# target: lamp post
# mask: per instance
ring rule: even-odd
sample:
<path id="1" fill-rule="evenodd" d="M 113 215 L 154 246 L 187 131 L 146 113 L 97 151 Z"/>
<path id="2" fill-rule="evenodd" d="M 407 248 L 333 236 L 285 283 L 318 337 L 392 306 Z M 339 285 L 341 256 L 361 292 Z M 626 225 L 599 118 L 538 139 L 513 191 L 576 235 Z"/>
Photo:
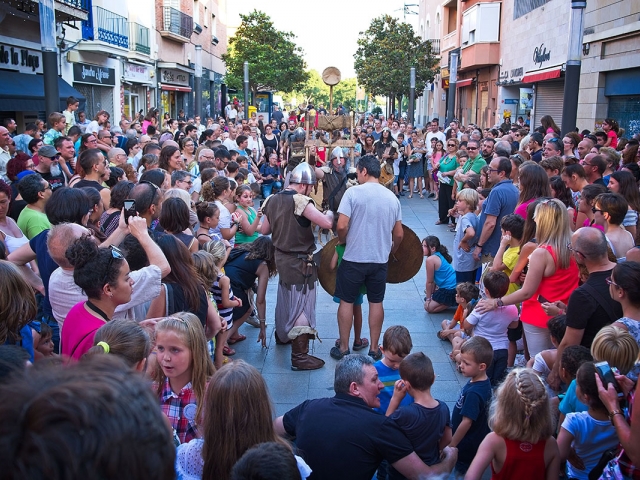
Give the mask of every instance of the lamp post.
<path id="1" fill-rule="evenodd" d="M 194 104 L 195 116 L 202 116 L 202 76 L 203 72 L 202 67 L 202 45 L 195 45 L 195 82 L 194 80 L 195 99 Z"/>
<path id="2" fill-rule="evenodd" d="M 576 127 L 581 68 L 581 61 L 583 37 L 583 31 L 584 11 L 586 7 L 586 0 L 571 0 L 571 4 L 568 57 L 566 65 L 564 91 L 562 121 L 562 131 L 563 135 L 569 132 L 574 131 Z"/>
<path id="3" fill-rule="evenodd" d="M 447 108 L 447 125 L 455 116 L 455 102 L 456 92 L 457 76 L 458 60 L 459 56 L 458 52 L 450 52 L 450 71 L 449 88 L 449 92 Z"/>
<path id="4" fill-rule="evenodd" d="M 416 75 L 416 71 L 415 67 L 411 67 L 410 72 L 410 93 L 408 109 L 409 110 L 408 115 L 409 124 L 414 125 L 415 98 L 415 89 Z"/>
<path id="5" fill-rule="evenodd" d="M 44 84 L 45 108 L 47 116 L 54 112 L 60 111 L 60 99 L 58 81 L 57 50 L 56 39 L 56 29 L 54 0 L 41 0 L 39 3 L 39 16 L 40 26 Z"/>
<path id="6" fill-rule="evenodd" d="M 244 65 L 244 95 L 245 99 L 244 106 L 244 114 L 245 120 L 249 118 L 248 110 L 249 106 L 249 64 L 245 60 Z"/>

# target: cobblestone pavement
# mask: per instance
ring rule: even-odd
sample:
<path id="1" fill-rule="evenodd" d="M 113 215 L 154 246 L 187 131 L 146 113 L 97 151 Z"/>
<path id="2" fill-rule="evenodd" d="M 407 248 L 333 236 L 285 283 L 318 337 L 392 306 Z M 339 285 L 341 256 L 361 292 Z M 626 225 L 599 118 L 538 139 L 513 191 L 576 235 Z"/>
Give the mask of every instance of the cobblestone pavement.
<path id="1" fill-rule="evenodd" d="M 246 360 L 260 370 L 267 383 L 278 416 L 307 399 L 333 396 L 333 385 L 335 361 L 328 353 L 338 335 L 337 318 L 337 303 L 318 285 L 317 310 L 317 327 L 322 342 L 317 340 L 312 343 L 312 353 L 327 362 L 322 369 L 304 372 L 295 372 L 290 369 L 290 346 L 280 346 L 275 344 L 273 323 L 277 289 L 277 277 L 269 283 L 267 295 L 268 348 L 262 349 L 257 343 L 258 329 L 245 324 L 239 330 L 247 336 L 247 340 L 232 346 L 238 352 L 233 358 Z M 450 343 L 439 340 L 435 335 L 443 318 L 452 318 L 453 309 L 437 314 L 427 314 L 423 307 L 425 278 L 424 261 L 421 270 L 413 279 L 401 284 L 388 284 L 384 302 L 385 315 L 383 333 L 388 326 L 402 324 L 409 329 L 414 347 L 412 352 L 423 351 L 432 360 L 437 378 L 432 389 L 434 397 L 446 402 L 452 410 L 461 387 L 467 380 L 455 370 L 448 356 L 451 349 Z M 415 193 L 413 198 L 401 197 L 404 224 L 411 228 L 421 239 L 428 235 L 437 235 L 443 244 L 449 247 L 453 240 L 453 233 L 449 232 L 447 227 L 433 225 L 437 219 L 437 202 L 427 198 L 421 199 Z M 363 337 L 369 338 L 367 319 L 368 306 L 365 300 L 363 307 Z"/>

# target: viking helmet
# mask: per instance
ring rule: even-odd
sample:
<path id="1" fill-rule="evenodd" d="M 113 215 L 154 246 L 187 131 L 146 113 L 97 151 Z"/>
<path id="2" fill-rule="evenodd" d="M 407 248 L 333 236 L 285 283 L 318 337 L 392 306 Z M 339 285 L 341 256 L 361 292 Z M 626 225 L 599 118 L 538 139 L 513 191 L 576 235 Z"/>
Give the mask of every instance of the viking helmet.
<path id="1" fill-rule="evenodd" d="M 290 177 L 290 183 L 295 184 L 299 184 L 314 185 L 316 182 L 316 177 L 315 172 L 308 163 L 302 162 L 292 170 Z"/>
<path id="2" fill-rule="evenodd" d="M 291 135 L 290 137 L 292 142 L 300 142 L 304 141 L 306 137 L 306 133 L 304 129 L 301 127 L 297 127 Z"/>

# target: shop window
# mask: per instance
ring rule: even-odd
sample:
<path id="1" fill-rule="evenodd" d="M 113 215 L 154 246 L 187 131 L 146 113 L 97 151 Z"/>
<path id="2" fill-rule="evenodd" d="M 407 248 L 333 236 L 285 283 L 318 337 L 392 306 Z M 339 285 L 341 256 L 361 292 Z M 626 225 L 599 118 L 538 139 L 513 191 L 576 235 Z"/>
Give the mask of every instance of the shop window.
<path id="1" fill-rule="evenodd" d="M 549 2 L 551 0 L 514 0 L 514 20 L 521 17 L 542 6 Z"/>

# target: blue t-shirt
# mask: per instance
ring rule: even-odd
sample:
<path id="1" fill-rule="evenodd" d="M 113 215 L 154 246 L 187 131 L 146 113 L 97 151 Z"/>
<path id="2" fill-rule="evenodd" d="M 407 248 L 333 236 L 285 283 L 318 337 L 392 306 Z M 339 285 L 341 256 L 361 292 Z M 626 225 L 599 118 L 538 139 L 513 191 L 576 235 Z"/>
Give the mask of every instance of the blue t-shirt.
<path id="1" fill-rule="evenodd" d="M 584 405 L 578 398 L 576 392 L 577 383 L 575 379 L 573 379 L 570 384 L 566 391 L 565 396 L 559 405 L 559 411 L 565 415 L 569 413 L 582 412 L 588 410 L 588 406 Z"/>
<path id="2" fill-rule="evenodd" d="M 263 164 L 260 169 L 260 173 L 265 177 L 272 174 L 273 178 L 271 179 L 264 179 L 262 184 L 268 184 L 272 183 L 278 179 L 280 172 L 278 167 L 272 167 L 267 164 Z"/>
<path id="3" fill-rule="evenodd" d="M 488 409 L 492 395 L 492 387 L 489 379 L 476 382 L 468 382 L 461 391 L 452 413 L 452 429 L 454 434 L 462 421 L 464 416 L 472 420 L 472 424 L 467 433 L 458 445 L 458 462 L 464 464 L 468 467 L 475 456 L 481 443 L 490 431 L 488 424 Z"/>
<path id="4" fill-rule="evenodd" d="M 434 272 L 434 282 L 438 288 L 447 289 L 456 289 L 456 276 L 455 271 L 450 263 L 444 258 L 440 252 L 435 252 L 435 255 L 440 258 L 441 262 L 440 268 Z"/>
<path id="5" fill-rule="evenodd" d="M 400 379 L 399 370 L 395 370 L 388 367 L 379 359 L 374 365 L 378 373 L 379 380 L 383 383 L 384 387 L 380 392 L 378 396 L 381 404 L 379 408 L 374 408 L 375 411 L 385 415 L 391 399 L 393 395 L 395 382 Z M 409 394 L 406 394 L 399 406 L 406 406 L 412 404 L 414 400 Z"/>
<path id="6" fill-rule="evenodd" d="M 502 218 L 506 215 L 514 213 L 518 201 L 519 195 L 518 188 L 514 186 L 512 180 L 503 180 L 495 185 L 491 190 L 489 195 L 483 204 L 482 210 L 478 224 L 477 238 L 480 239 L 483 227 L 485 223 L 487 215 L 497 216 L 496 225 L 489 239 L 483 245 L 482 254 L 488 254 L 495 256 L 499 248 L 501 234 L 501 230 L 500 226 Z"/>

